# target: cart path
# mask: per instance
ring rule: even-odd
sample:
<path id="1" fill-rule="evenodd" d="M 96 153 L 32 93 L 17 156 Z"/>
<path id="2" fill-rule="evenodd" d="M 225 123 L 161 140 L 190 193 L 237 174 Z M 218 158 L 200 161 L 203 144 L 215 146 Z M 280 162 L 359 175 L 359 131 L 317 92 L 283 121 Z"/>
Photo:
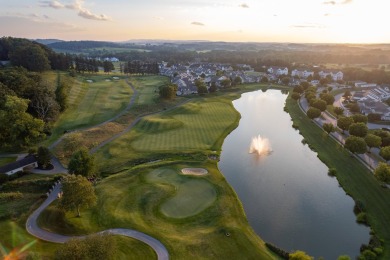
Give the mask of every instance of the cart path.
<path id="1" fill-rule="evenodd" d="M 26 225 L 26 230 L 32 235 L 42 240 L 57 243 L 64 243 L 73 238 L 84 238 L 87 236 L 66 236 L 49 232 L 40 228 L 37 223 L 37 219 L 44 209 L 50 205 L 54 200 L 56 200 L 61 190 L 61 183 L 56 184 L 46 200 L 31 214 L 27 220 Z M 136 239 L 145 243 L 149 245 L 156 253 L 159 260 L 169 260 L 169 254 L 166 248 L 161 242 L 154 238 L 144 233 L 135 230 L 119 228 L 112 229 L 108 229 L 95 234 L 111 234 L 124 236 Z"/>

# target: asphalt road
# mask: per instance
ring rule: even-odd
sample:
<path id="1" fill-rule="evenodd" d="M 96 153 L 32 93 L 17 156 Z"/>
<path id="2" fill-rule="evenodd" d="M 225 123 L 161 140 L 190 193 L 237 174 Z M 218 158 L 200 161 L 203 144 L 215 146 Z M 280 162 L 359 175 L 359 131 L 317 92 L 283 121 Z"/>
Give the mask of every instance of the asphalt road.
<path id="1" fill-rule="evenodd" d="M 32 213 L 27 220 L 26 225 L 26 230 L 32 235 L 42 240 L 57 243 L 63 243 L 67 242 L 70 238 L 77 238 L 82 239 L 87 236 L 66 236 L 49 232 L 40 228 L 37 223 L 37 219 L 44 209 L 50 205 L 53 201 L 57 199 L 58 195 L 61 190 L 61 184 L 58 182 L 50 193 L 47 199 L 41 204 L 39 208 Z M 99 232 L 96 234 L 103 234 L 107 233 L 116 235 L 120 235 L 136 239 L 143 242 L 147 244 L 155 251 L 157 255 L 159 260 L 165 260 L 169 259 L 169 255 L 167 250 L 161 242 L 154 238 L 148 235 L 138 231 L 134 230 L 119 228 L 110 229 Z"/>

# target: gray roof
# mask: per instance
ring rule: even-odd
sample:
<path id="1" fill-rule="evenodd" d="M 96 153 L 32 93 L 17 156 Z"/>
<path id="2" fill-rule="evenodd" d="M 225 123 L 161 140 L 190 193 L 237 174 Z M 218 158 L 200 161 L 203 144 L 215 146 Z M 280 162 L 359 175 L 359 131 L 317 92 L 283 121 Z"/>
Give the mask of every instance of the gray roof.
<path id="1" fill-rule="evenodd" d="M 16 169 L 24 167 L 33 163 L 37 162 L 37 160 L 35 156 L 31 155 L 28 156 L 22 159 L 8 164 L 1 167 L 0 168 L 0 173 L 6 173 Z"/>

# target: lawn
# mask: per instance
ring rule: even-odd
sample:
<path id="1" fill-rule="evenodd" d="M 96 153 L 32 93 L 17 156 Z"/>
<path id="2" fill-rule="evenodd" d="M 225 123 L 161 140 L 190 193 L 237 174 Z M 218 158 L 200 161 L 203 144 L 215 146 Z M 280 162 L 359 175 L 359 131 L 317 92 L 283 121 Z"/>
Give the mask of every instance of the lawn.
<path id="1" fill-rule="evenodd" d="M 165 85 L 169 83 L 169 78 L 161 76 L 134 76 L 129 79 L 130 83 L 132 83 L 139 92 L 139 96 L 137 101 L 137 105 L 145 105 L 152 104 L 157 102 L 159 97 L 159 87 L 163 85 Z"/>
<path id="2" fill-rule="evenodd" d="M 89 210 L 83 210 L 81 219 L 70 216 L 64 220 L 73 226 L 75 232 L 79 230 L 86 230 L 91 233 L 109 228 L 119 227 L 135 229 L 157 238 L 167 247 L 171 259 L 264 259 L 271 259 L 275 257 L 266 250 L 264 244 L 253 231 L 247 222 L 241 205 L 234 192 L 227 183 L 214 162 L 188 164 L 182 163 L 161 165 L 157 167 L 139 167 L 116 174 L 102 180 L 96 187 L 98 198 L 98 206 Z M 189 203 L 195 202 L 194 207 L 201 204 L 205 205 L 200 209 L 193 211 L 189 217 L 180 216 L 180 218 L 167 217 L 164 213 L 163 207 L 179 196 L 191 195 L 191 193 L 204 198 L 187 198 Z M 184 176 L 177 174 L 183 167 L 196 167 L 207 168 L 211 174 L 201 177 Z M 194 187 L 202 187 L 208 191 L 215 190 L 215 199 L 204 195 L 196 194 L 185 187 L 187 182 Z M 60 220 L 53 218 L 45 224 L 55 229 Z M 160 182 L 159 174 L 165 175 Z M 188 211 L 182 209 L 174 213 Z M 182 188 L 186 190 L 181 193 Z"/>
<path id="3" fill-rule="evenodd" d="M 122 111 L 128 104 L 132 95 L 132 90 L 127 84 L 124 79 L 115 80 L 109 75 L 92 76 L 77 77 L 71 89 L 69 95 L 69 108 L 60 116 L 59 120 L 55 123 L 51 140 L 58 138 L 65 130 L 72 130 L 89 127 L 103 122 L 113 117 Z"/>
<path id="4" fill-rule="evenodd" d="M 177 153 L 209 153 L 213 151 L 220 151 L 225 136 L 233 130 L 236 126 L 240 116 L 231 103 L 232 98 L 238 95 L 227 95 L 207 98 L 198 98 L 169 111 L 158 114 L 145 117 L 129 132 L 104 147 L 97 152 L 96 156 L 99 162 L 104 162 L 109 158 L 113 166 L 115 164 L 120 165 L 125 163 L 131 159 L 144 157 L 152 153 L 168 154 Z"/>
<path id="5" fill-rule="evenodd" d="M 169 168 L 159 168 L 152 171 L 146 175 L 146 180 L 151 183 L 156 183 L 165 184 L 173 186 L 176 192 L 174 196 L 166 200 L 160 207 L 161 212 L 167 217 L 176 218 L 184 218 L 196 215 L 212 205 L 216 199 L 216 192 L 212 184 L 202 178 L 196 177 L 184 176 L 179 174 L 180 170 Z"/>
<path id="6" fill-rule="evenodd" d="M 0 167 L 10 163 L 13 162 L 17 161 L 16 160 L 16 157 L 0 157 Z"/>
<path id="7" fill-rule="evenodd" d="M 318 157 L 330 168 L 335 168 L 337 173 L 337 178 L 340 184 L 346 192 L 356 201 L 361 202 L 365 209 L 368 217 L 368 221 L 373 230 L 379 238 L 384 240 L 385 249 L 381 259 L 390 259 L 390 189 L 384 189 L 369 170 L 353 157 L 337 143 L 332 138 L 322 138 L 323 131 L 309 119 L 300 109 L 296 101 L 288 98 L 286 102 L 286 107 L 298 129 L 312 149 L 318 153 Z"/>

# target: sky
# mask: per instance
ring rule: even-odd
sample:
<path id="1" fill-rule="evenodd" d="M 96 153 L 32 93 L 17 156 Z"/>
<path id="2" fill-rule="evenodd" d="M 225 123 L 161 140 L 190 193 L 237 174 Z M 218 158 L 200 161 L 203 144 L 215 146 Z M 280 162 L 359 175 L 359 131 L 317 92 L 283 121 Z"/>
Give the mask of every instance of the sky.
<path id="1" fill-rule="evenodd" d="M 108 0 L 0 0 L 0 35 L 33 39 L 92 40 L 115 41 L 122 41 L 138 39 L 191 40 L 227 41 L 234 42 L 285 42 L 308 43 L 390 43 L 390 30 L 385 28 L 388 14 L 388 0 L 246 0 L 242 1 L 228 0 Z"/>

